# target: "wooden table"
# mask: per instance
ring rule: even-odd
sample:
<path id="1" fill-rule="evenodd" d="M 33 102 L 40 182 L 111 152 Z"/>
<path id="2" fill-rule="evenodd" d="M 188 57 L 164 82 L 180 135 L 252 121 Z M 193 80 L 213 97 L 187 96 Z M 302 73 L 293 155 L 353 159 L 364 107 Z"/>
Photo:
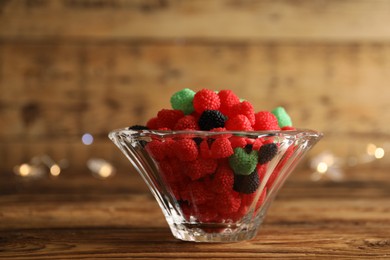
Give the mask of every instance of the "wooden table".
<path id="1" fill-rule="evenodd" d="M 38 180 L 26 180 L 9 173 L 1 173 L 0 181 L 0 259 L 108 259 L 112 258 L 143 259 L 155 258 L 160 259 L 223 259 L 227 258 L 240 259 L 257 259 L 270 258 L 297 259 L 302 257 L 332 259 L 390 259 L 390 181 L 388 169 L 355 168 L 347 172 L 345 181 L 338 183 L 328 181 L 312 182 L 308 171 L 296 171 L 287 182 L 272 205 L 261 230 L 256 238 L 247 242 L 224 244 L 205 244 L 182 242 L 174 239 L 156 203 L 137 174 L 119 173 L 111 179 L 103 180 L 95 179 L 87 171 L 75 173 L 66 171 L 57 178 L 46 178 Z"/>

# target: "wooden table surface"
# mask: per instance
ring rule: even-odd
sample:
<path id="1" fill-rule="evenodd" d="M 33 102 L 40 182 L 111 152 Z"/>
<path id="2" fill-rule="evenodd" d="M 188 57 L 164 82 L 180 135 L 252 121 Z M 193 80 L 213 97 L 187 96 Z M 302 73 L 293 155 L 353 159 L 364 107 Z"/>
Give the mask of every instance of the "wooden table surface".
<path id="1" fill-rule="evenodd" d="M 295 171 L 282 189 L 272 205 L 257 237 L 251 241 L 226 244 L 211 244 L 182 242 L 173 238 L 160 210 L 140 178 L 136 173 L 119 173 L 110 179 L 102 180 L 94 178 L 86 171 L 77 173 L 66 171 L 56 178 L 46 178 L 38 180 L 26 180 L 9 173 L 2 173 L 0 179 L 0 259 L 180 259 L 256 259 L 271 258 L 294 259 L 302 258 L 329 259 L 390 259 L 390 181 L 388 169 L 373 169 L 368 167 L 351 169 L 346 172 L 345 181 L 337 183 L 329 181 L 312 182 L 308 171 Z"/>

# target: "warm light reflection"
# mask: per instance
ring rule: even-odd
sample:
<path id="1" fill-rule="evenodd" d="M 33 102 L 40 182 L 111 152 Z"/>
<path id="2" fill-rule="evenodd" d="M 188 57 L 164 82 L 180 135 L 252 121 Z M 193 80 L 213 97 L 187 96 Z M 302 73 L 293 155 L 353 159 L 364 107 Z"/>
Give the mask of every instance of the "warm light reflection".
<path id="1" fill-rule="evenodd" d="M 112 176 L 115 174 L 115 170 L 114 166 L 105 160 L 96 158 L 92 158 L 87 161 L 87 166 L 91 171 L 93 175 L 93 176 L 104 179 Z"/>
<path id="2" fill-rule="evenodd" d="M 366 151 L 368 155 L 374 156 L 375 152 L 377 148 L 378 147 L 374 144 L 370 143 L 368 145 L 367 143 Z"/>
<path id="3" fill-rule="evenodd" d="M 324 162 L 320 162 L 317 166 L 316 170 L 318 171 L 316 172 L 322 173 L 326 173 L 328 169 L 328 164 Z"/>
<path id="4" fill-rule="evenodd" d="M 30 175 L 32 170 L 32 167 L 28 164 L 25 163 L 25 164 L 20 165 L 18 170 L 19 174 L 20 175 L 24 177 Z"/>
<path id="5" fill-rule="evenodd" d="M 39 178 L 43 176 L 44 172 L 43 168 L 39 167 L 38 166 L 26 163 L 24 163 L 20 165 L 16 165 L 14 168 L 14 173 L 19 176 L 27 178 Z"/>
<path id="6" fill-rule="evenodd" d="M 60 165 L 54 164 L 50 167 L 50 174 L 53 176 L 58 176 L 61 172 L 61 168 L 58 166 Z"/>
<path id="7" fill-rule="evenodd" d="M 384 157 L 385 153 L 384 149 L 379 147 L 375 149 L 374 156 L 376 159 L 380 159 Z"/>
<path id="8" fill-rule="evenodd" d="M 98 173 L 101 176 L 99 177 L 105 178 L 110 177 L 113 173 L 113 169 L 111 165 L 107 164 L 104 165 L 103 164 Z"/>

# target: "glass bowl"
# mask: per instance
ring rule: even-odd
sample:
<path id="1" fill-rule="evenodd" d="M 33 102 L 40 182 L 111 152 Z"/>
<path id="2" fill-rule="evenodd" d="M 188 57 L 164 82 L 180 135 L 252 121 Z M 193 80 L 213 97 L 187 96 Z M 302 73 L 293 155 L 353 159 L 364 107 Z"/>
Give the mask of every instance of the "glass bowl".
<path id="1" fill-rule="evenodd" d="M 126 156 L 145 181 L 161 208 L 174 237 L 181 240 L 199 242 L 234 242 L 248 240 L 256 236 L 260 226 L 266 216 L 267 210 L 286 179 L 305 154 L 322 137 L 321 133 L 311 130 L 265 131 L 253 131 L 249 132 L 237 131 L 214 132 L 210 131 L 165 131 L 143 130 L 136 131 L 123 128 L 110 132 L 109 137 Z"/>

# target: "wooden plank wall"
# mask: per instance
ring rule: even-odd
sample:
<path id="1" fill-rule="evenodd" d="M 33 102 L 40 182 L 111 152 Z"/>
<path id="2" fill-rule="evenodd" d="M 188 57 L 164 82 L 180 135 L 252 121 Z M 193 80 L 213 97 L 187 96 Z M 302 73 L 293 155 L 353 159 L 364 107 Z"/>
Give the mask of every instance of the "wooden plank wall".
<path id="1" fill-rule="evenodd" d="M 324 132 L 326 136 L 311 154 L 329 150 L 343 157 L 364 153 L 366 144 L 370 142 L 386 147 L 388 154 L 379 164 L 386 167 L 389 161 L 390 113 L 390 0 L 334 0 L 330 1 L 294 0 L 259 1 L 247 0 L 193 0 L 189 1 L 171 0 L 148 0 L 144 1 L 106 0 L 9 0 L 0 2 L 0 170 L 6 171 L 36 155 L 48 154 L 55 159 L 68 158 L 73 168 L 83 168 L 89 157 L 100 157 L 114 161 L 118 166 L 128 164 L 106 137 L 111 129 L 144 122 L 161 108 L 169 106 L 169 98 L 172 93 L 185 87 L 194 88 L 232 89 L 242 97 L 254 102 L 256 110 L 270 109 L 281 104 L 287 108 L 298 127 L 316 129 Z M 80 142 L 81 134 L 91 132 L 96 139 L 92 146 L 85 146 Z"/>

